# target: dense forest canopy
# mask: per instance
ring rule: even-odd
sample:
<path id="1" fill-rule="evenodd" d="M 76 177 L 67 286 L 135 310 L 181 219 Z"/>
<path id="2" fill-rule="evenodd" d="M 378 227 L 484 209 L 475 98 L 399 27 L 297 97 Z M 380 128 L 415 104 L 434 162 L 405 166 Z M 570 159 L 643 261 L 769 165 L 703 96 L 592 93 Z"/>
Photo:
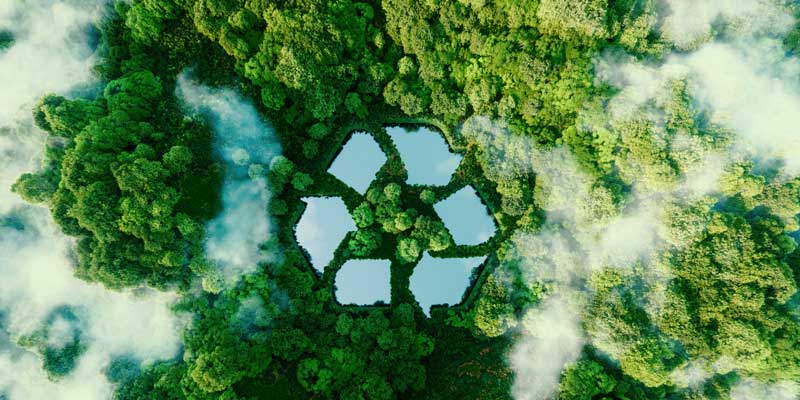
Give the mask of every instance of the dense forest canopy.
<path id="1" fill-rule="evenodd" d="M 0 83 L 13 89 L 0 99 L 0 181 L 0 249 L 10 255 L 0 263 L 10 282 L 0 288 L 0 376 L 0 399 L 37 398 L 194 399 L 642 399 L 792 399 L 800 397 L 800 219 L 800 142 L 797 138 L 800 85 L 798 3 L 780 0 L 705 1 L 667 0 L 225 0 L 33 1 L 0 5 Z M 463 158 L 446 186 L 408 184 L 408 172 L 386 127 L 428 126 Z M 293 230 L 306 209 L 303 197 L 341 197 L 357 229 L 347 234 L 328 267 L 311 265 Z M 470 278 L 471 287 L 458 305 L 422 310 L 409 289 L 409 278 L 425 253 L 442 258 L 488 257 Z M 346 260 L 361 258 L 391 260 L 391 301 L 362 307 L 343 306 L 335 298 L 335 276 Z M 494 235 L 479 245 L 458 245 L 433 206 L 467 185 L 474 188 L 498 227 Z M 363 194 L 327 171 L 345 142 L 357 131 L 370 132 L 387 158 Z M 60 290 L 77 298 L 38 295 L 46 266 L 56 266 Z M 53 79 L 42 80 L 33 64 L 51 60 Z M 51 230 L 48 218 L 17 199 L 46 208 L 60 233 Z M 67 284 L 64 270 L 84 282 Z"/>

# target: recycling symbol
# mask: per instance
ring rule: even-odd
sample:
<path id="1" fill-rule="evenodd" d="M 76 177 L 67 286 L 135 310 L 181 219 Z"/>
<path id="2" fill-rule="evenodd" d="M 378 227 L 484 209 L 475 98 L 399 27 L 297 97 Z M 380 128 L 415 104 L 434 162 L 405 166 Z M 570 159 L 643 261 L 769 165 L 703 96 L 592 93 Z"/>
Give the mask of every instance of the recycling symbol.
<path id="1" fill-rule="evenodd" d="M 443 134 L 429 127 L 392 126 L 368 131 L 356 131 L 349 134 L 328 168 L 323 189 L 301 197 L 306 206 L 295 226 L 295 238 L 324 283 L 332 285 L 336 301 L 342 305 L 384 305 L 390 302 L 417 302 L 428 316 L 431 305 L 458 305 L 469 291 L 478 271 L 488 257 L 488 242 L 495 234 L 497 227 L 494 219 L 462 165 L 463 156 L 452 151 Z"/>

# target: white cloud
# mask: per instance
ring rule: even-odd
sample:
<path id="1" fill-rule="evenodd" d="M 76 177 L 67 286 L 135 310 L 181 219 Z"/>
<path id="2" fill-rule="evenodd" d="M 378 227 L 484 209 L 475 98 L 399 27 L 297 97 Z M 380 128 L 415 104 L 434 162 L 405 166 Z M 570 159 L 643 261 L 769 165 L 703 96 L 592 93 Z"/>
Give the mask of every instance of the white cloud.
<path id="1" fill-rule="evenodd" d="M 786 171 L 792 175 L 800 173 L 800 161 L 796 156 L 800 148 L 800 136 L 797 128 L 800 124 L 800 89 L 797 78 L 800 74 L 800 62 L 796 59 L 783 59 L 783 51 L 777 41 L 766 40 L 739 44 L 712 43 L 687 56 L 674 58 L 671 62 L 684 64 L 693 70 L 690 79 L 695 84 L 694 94 L 698 101 L 710 110 L 715 121 L 735 131 L 739 136 L 741 149 L 758 157 L 782 159 L 786 164 Z"/>
<path id="2" fill-rule="evenodd" d="M 0 313 L 6 315 L 3 327 L 13 340 L 41 328 L 50 314 L 60 306 L 68 305 L 76 309 L 83 337 L 88 345 L 86 353 L 80 357 L 76 370 L 60 382 L 48 382 L 38 357 L 30 353 L 15 356 L 18 350 L 0 349 L 0 392 L 7 391 L 12 399 L 50 398 L 55 399 L 105 399 L 112 385 L 104 378 L 103 371 L 113 357 L 130 355 L 145 363 L 175 357 L 180 347 L 179 322 L 168 307 L 177 297 L 172 294 L 155 292 L 147 290 L 116 292 L 108 290 L 97 284 L 88 284 L 73 277 L 69 253 L 73 243 L 59 233 L 50 221 L 46 210 L 36 207 L 22 207 L 11 216 L 23 225 L 10 224 L 0 227 L 0 274 L 5 277 L 0 282 Z M 59 324 L 55 324 L 54 329 L 58 330 Z"/>
<path id="3" fill-rule="evenodd" d="M 77 85 L 89 83 L 92 79 L 93 51 L 88 44 L 87 30 L 101 15 L 103 0 L 92 1 L 16 0 L 0 0 L 0 31 L 10 31 L 16 38 L 11 47 L 0 51 L 0 135 L 0 161 L 5 165 L 0 175 L 0 213 L 5 213 L 14 206 L 22 203 L 21 199 L 6 190 L 21 173 L 37 169 L 44 136 L 32 126 L 31 119 L 32 107 L 38 98 L 47 93 L 65 93 Z"/>
<path id="4" fill-rule="evenodd" d="M 214 89 L 192 82 L 185 73 L 179 76 L 176 92 L 194 112 L 201 112 L 211 119 L 215 132 L 214 139 L 215 149 L 225 162 L 225 178 L 222 188 L 223 211 L 207 224 L 206 252 L 209 259 L 215 262 L 223 275 L 224 283 L 229 286 L 236 283 L 241 276 L 256 271 L 259 262 L 271 256 L 261 251 L 258 245 L 271 239 L 274 231 L 266 210 L 271 195 L 266 186 L 266 178 L 251 179 L 248 175 L 248 167 L 252 164 L 268 165 L 272 159 L 281 152 L 273 129 L 261 120 L 254 106 L 231 89 Z"/>
<path id="5" fill-rule="evenodd" d="M 794 400 L 800 397 L 800 386 L 797 382 L 785 381 L 770 383 L 760 382 L 747 378 L 738 382 L 731 390 L 731 400 Z"/>
<path id="6" fill-rule="evenodd" d="M 575 304 L 569 304 L 563 297 L 550 297 L 537 307 L 527 311 L 522 320 L 523 332 L 521 337 L 515 344 L 509 357 L 510 362 L 516 373 L 516 377 L 512 389 L 513 397 L 518 400 L 549 400 L 557 391 L 562 371 L 568 365 L 578 359 L 584 344 L 584 339 L 578 311 Z"/>
<path id="7" fill-rule="evenodd" d="M 666 39 L 672 42 L 680 49 L 690 49 L 713 37 L 716 29 L 724 29 L 724 33 L 732 37 L 785 33 L 792 25 L 794 21 L 788 11 L 782 7 L 778 0 L 665 0 L 670 12 L 665 16 L 661 30 Z"/>
<path id="8" fill-rule="evenodd" d="M 13 121 L 21 118 L 26 119 L 30 113 L 30 107 L 42 94 L 50 92 L 62 93 L 71 89 L 77 84 L 87 82 L 91 76 L 91 67 L 94 63 L 93 52 L 88 43 L 87 32 L 93 22 L 100 18 L 103 6 L 106 2 L 102 0 L 72 1 L 40 0 L 4 0 L 0 9 L 0 30 L 10 31 L 16 37 L 12 47 L 0 52 L 0 96 L 0 126 L 7 126 Z"/>

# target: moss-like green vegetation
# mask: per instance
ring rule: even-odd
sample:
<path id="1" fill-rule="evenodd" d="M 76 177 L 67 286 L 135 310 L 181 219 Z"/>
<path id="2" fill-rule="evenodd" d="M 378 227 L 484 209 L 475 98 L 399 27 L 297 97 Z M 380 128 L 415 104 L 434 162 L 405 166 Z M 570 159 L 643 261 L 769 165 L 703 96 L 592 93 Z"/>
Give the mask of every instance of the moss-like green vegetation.
<path id="1" fill-rule="evenodd" d="M 562 399 L 729 399 L 732 385 L 746 376 L 768 382 L 800 378 L 800 324 L 796 310 L 800 251 L 790 233 L 798 230 L 800 180 L 740 159 L 721 167 L 719 191 L 682 196 L 682 179 L 702 168 L 704 155 L 727 153 L 735 136 L 696 107 L 686 82 L 675 78 L 658 98 L 648 99 L 624 116 L 612 115 L 606 107 L 619 90 L 594 79 L 595 60 L 608 47 L 638 59 L 660 59 L 671 47 L 657 34 L 657 2 L 625 0 L 264 1 L 206 0 L 134 0 L 117 3 L 101 30 L 101 55 L 96 69 L 104 89 L 91 99 L 44 96 L 33 109 L 37 125 L 50 133 L 44 170 L 22 175 L 13 189 L 29 202 L 46 204 L 63 232 L 77 239 L 77 276 L 113 289 L 146 285 L 182 293 L 176 311 L 191 313 L 181 358 L 138 369 L 119 359 L 107 371 L 120 399 L 510 399 L 515 375 L 506 357 L 527 332 L 522 318 L 552 293 L 575 293 L 586 341 L 577 360 L 564 368 L 555 396 Z M 234 87 L 274 126 L 284 152 L 268 165 L 250 167 L 251 177 L 266 177 L 273 198 L 263 207 L 277 227 L 272 247 L 277 254 L 233 287 L 214 294 L 197 290 L 197 280 L 212 266 L 204 260 L 204 224 L 219 213 L 223 167 L 213 151 L 211 123 L 186 116 L 174 92 L 176 77 L 188 68 L 204 85 Z M 394 124 L 434 125 L 463 160 L 448 186 L 407 186 L 404 166 L 384 127 Z M 424 251 L 443 257 L 489 256 L 460 305 L 435 309 L 427 319 L 407 288 L 413 267 Z M 303 211 L 303 196 L 341 196 L 359 229 L 344 240 L 324 273 L 317 275 L 295 240 L 293 229 Z M 336 271 L 349 258 L 382 258 L 392 260 L 391 304 L 373 307 L 342 307 L 332 295 Z M 496 235 L 479 246 L 457 246 L 431 205 L 467 185 L 474 186 L 497 223 Z M 623 261 L 600 251 L 594 241 L 627 209 L 656 199 L 659 212 L 648 216 L 660 245 L 645 256 Z M 361 130 L 371 132 L 389 159 L 363 196 L 326 172 L 348 135 Z M 40 353 L 52 378 L 69 374 L 83 350 L 79 333 L 60 347 L 48 346 L 48 330 L 22 339 L 22 344 Z M 699 360 L 707 364 L 708 379 L 689 389 L 675 374 Z M 572 252 L 563 253 L 542 238 L 556 239 Z M 0 51 L 14 39 L 0 31 Z"/>

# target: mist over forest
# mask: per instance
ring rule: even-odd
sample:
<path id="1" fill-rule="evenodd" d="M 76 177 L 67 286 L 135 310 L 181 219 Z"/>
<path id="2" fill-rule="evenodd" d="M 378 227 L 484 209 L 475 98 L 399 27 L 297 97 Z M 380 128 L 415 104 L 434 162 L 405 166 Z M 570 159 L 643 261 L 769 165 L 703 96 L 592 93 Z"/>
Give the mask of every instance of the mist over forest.
<path id="1" fill-rule="evenodd" d="M 800 157 L 800 3 L 792 0 L 246 0 L 0 0 L 0 333 L 0 400 L 59 399 L 225 399 L 792 400 L 800 397 Z"/>

